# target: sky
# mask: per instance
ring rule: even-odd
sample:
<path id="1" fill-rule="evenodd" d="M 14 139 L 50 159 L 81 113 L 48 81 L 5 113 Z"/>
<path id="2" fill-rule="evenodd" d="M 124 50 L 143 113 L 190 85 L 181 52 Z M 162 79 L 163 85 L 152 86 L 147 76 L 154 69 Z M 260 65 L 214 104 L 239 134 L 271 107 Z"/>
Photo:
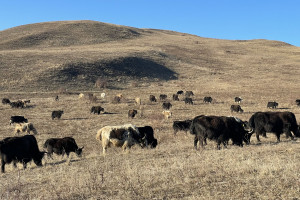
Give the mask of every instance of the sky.
<path id="1" fill-rule="evenodd" d="M 220 39 L 239 40 L 261 39 L 276 40 L 285 42 L 300 47 L 300 0 L 47 0 L 0 0 L 0 31 L 17 26 L 35 23 L 53 21 L 76 20 L 91 20 L 140 28 L 149 28 L 170 30 L 197 35 L 203 37 Z"/>

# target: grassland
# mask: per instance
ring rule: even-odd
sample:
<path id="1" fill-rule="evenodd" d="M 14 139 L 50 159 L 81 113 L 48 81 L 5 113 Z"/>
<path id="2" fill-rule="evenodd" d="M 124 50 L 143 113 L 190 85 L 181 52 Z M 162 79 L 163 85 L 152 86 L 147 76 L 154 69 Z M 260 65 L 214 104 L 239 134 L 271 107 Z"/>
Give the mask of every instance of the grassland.
<path id="1" fill-rule="evenodd" d="M 267 111 L 266 105 L 268 101 L 276 100 L 279 104 L 277 111 L 292 111 L 300 121 L 300 108 L 295 105 L 294 100 L 300 97 L 300 79 L 299 48 L 281 42 L 261 40 L 245 41 L 231 41 L 203 38 L 187 34 L 168 31 L 130 28 L 84 21 L 82 22 L 57 22 L 20 27 L 0 32 L 0 63 L 1 83 L 0 98 L 6 97 L 12 100 L 23 99 L 30 99 L 32 107 L 24 109 L 12 109 L 6 105 L 0 105 L 0 136 L 3 138 L 14 135 L 14 127 L 8 124 L 11 115 L 23 115 L 34 124 L 38 132 L 36 136 L 40 149 L 47 138 L 54 137 L 73 136 L 79 146 L 84 146 L 84 156 L 79 158 L 72 154 L 70 159 L 54 156 L 53 160 L 45 158 L 40 168 L 31 163 L 25 171 L 19 163 L 17 170 L 11 165 L 7 165 L 5 174 L 0 174 L 0 199 L 298 199 L 300 195 L 300 147 L 299 140 L 293 141 L 282 136 L 280 143 L 276 143 L 276 138 L 270 133 L 258 144 L 253 136 L 250 145 L 242 147 L 230 146 L 226 149 L 216 150 L 216 144 L 210 141 L 206 147 L 197 151 L 193 147 L 193 137 L 183 132 L 173 135 L 172 121 L 189 119 L 201 114 L 212 115 L 236 116 L 247 121 L 253 113 L 259 111 Z M 153 127 L 159 145 L 154 149 L 142 149 L 135 145 L 129 152 L 124 152 L 119 148 L 109 148 L 106 156 L 102 156 L 102 147 L 95 139 L 96 131 L 106 125 L 118 125 L 130 122 L 139 126 L 149 125 Z M 112 63 L 117 63 L 123 66 L 133 66 L 131 70 L 138 68 L 139 59 L 173 72 L 174 78 L 154 75 L 150 76 L 127 73 L 121 73 L 116 77 L 107 73 L 105 77 L 109 82 L 109 87 L 102 89 L 94 87 L 95 79 L 104 74 L 100 69 L 97 75 L 92 72 L 100 66 L 108 70 Z M 157 96 L 162 93 L 167 94 L 172 104 L 172 119 L 163 120 L 161 102 L 150 103 L 148 98 L 151 93 Z M 185 105 L 183 101 L 175 102 L 169 97 L 179 90 L 192 90 L 194 94 L 194 105 Z M 242 96 L 244 100 L 241 105 L 245 113 L 230 113 L 230 105 L 234 104 L 234 96 Z M 80 73 L 66 78 L 64 72 L 72 68 L 75 63 L 84 63 Z M 87 93 L 91 92 L 99 97 L 98 102 L 90 102 L 87 98 L 79 99 L 75 93 Z M 92 105 L 101 105 L 109 114 L 94 115 L 89 112 Z M 78 27 L 74 32 L 75 44 L 67 37 L 57 36 L 67 30 L 72 31 L 71 26 Z M 64 113 L 61 120 L 51 120 L 51 110 L 63 109 Z M 121 92 L 125 98 L 120 104 L 112 104 L 112 97 Z M 138 109 L 138 117 L 128 120 L 127 111 L 133 108 Z M 202 100 L 204 96 L 212 96 L 214 100 L 212 104 L 204 104 Z M 47 37 L 29 37 L 20 39 L 20 31 L 25 35 L 47 35 Z M 141 97 L 142 105 L 138 106 L 134 104 L 134 97 Z M 95 27 L 101 28 L 103 35 L 96 35 Z M 82 27 L 93 33 L 91 37 L 87 36 Z M 62 94 L 57 92 L 62 88 L 67 89 L 68 93 Z M 23 42 L 35 38 L 40 38 L 38 42 Z M 100 99 L 101 92 L 107 93 L 106 99 Z M 128 58 L 134 57 L 133 62 L 128 64 Z M 60 101 L 53 100 L 58 93 Z M 124 36 L 116 35 L 120 31 L 120 27 Z"/>

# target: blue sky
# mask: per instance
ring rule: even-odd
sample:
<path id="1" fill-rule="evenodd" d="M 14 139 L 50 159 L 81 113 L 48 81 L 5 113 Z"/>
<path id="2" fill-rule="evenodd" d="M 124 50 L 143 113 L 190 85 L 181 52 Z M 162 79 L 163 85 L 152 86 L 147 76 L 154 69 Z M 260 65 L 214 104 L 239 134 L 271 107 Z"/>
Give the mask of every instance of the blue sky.
<path id="1" fill-rule="evenodd" d="M 239 39 L 243 40 L 256 39 L 262 39 L 277 40 L 289 43 L 300 47 L 300 1 L 296 0 L 80 0 L 53 0 L 49 1 L 39 0 L 0 0 L 0 31 L 16 26 L 40 22 L 70 20 L 91 20 L 135 27 L 140 28 L 150 28 L 172 30 L 210 38 L 227 39 Z"/>

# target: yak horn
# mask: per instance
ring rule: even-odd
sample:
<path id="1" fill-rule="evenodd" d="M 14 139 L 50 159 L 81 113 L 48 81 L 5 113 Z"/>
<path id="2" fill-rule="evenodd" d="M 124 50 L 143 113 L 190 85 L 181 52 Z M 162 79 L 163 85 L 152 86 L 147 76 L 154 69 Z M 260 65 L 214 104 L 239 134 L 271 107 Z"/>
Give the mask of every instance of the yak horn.
<path id="1" fill-rule="evenodd" d="M 254 133 L 254 129 L 251 130 L 247 133 L 252 134 Z"/>

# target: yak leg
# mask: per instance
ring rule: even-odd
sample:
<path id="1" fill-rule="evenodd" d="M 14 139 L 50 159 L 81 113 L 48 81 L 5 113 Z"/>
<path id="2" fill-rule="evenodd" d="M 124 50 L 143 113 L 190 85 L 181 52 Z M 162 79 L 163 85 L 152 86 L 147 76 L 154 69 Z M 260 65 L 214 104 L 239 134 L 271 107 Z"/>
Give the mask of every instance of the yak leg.
<path id="1" fill-rule="evenodd" d="M 52 153 L 47 152 L 47 157 L 53 159 L 52 154 Z"/>
<path id="2" fill-rule="evenodd" d="M 197 149 L 198 137 L 199 136 L 195 135 L 194 142 L 194 147 L 196 151 Z"/>
<path id="3" fill-rule="evenodd" d="M 275 133 L 277 138 L 277 142 L 280 142 L 280 133 Z"/>
<path id="4" fill-rule="evenodd" d="M 26 169 L 27 167 L 27 163 L 25 162 L 23 162 L 23 169 Z"/>
<path id="5" fill-rule="evenodd" d="M 285 134 L 286 134 L 286 138 L 291 137 L 292 140 L 294 140 L 294 136 L 292 135 L 290 131 L 286 131 Z"/>
<path id="6" fill-rule="evenodd" d="M 103 139 L 102 141 L 103 153 L 104 155 L 106 152 L 107 148 L 109 145 L 109 141 L 107 139 Z"/>
<path id="7" fill-rule="evenodd" d="M 174 130 L 174 135 L 178 134 L 177 133 L 177 130 Z"/>
<path id="8" fill-rule="evenodd" d="M 198 137 L 196 134 L 194 141 L 194 146 L 197 151 L 197 146 L 198 140 L 200 144 L 202 149 L 204 148 L 204 142 L 206 146 L 206 138 L 203 137 L 198 135 Z"/>
<path id="9" fill-rule="evenodd" d="M 260 133 L 256 132 L 256 137 L 258 142 L 261 142 L 259 138 L 259 134 Z"/>
<path id="10" fill-rule="evenodd" d="M 204 148 L 203 141 L 204 143 L 204 138 L 202 137 L 200 137 L 199 140 L 202 150 Z"/>
<path id="11" fill-rule="evenodd" d="M 262 135 L 265 139 L 266 137 L 267 139 L 266 132 L 263 132 Z"/>
<path id="12" fill-rule="evenodd" d="M 4 173 L 5 171 L 5 164 L 6 164 L 4 160 L 2 158 L 1 163 L 1 172 Z"/>
<path id="13" fill-rule="evenodd" d="M 130 144 L 128 140 L 126 140 L 123 145 L 122 148 L 124 152 L 127 148 L 130 148 Z"/>
<path id="14" fill-rule="evenodd" d="M 220 150 L 220 147 L 221 141 L 218 140 L 217 143 L 217 149 Z"/>
<path id="15" fill-rule="evenodd" d="M 17 165 L 17 162 L 15 161 L 13 161 L 13 165 L 16 169 Z"/>

